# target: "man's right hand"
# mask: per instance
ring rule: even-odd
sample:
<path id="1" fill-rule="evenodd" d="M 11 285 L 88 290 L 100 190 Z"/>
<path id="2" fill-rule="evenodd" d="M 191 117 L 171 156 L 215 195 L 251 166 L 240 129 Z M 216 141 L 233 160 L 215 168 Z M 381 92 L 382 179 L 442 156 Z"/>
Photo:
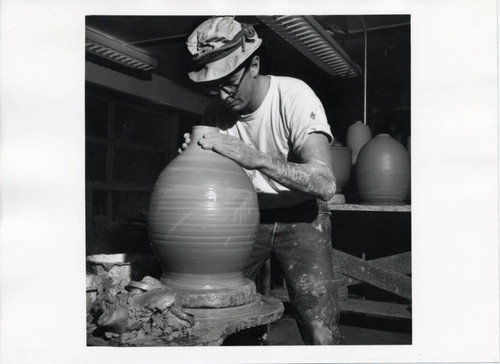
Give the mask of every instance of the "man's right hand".
<path id="1" fill-rule="evenodd" d="M 181 153 L 187 148 L 191 141 L 190 137 L 190 133 L 186 133 L 182 136 L 184 137 L 184 142 L 178 150 L 179 155 Z"/>

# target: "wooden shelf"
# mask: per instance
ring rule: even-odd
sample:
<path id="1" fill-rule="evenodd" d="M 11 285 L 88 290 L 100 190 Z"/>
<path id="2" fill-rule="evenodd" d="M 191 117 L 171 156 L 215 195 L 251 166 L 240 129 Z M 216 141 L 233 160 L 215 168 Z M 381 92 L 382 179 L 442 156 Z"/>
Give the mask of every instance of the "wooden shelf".
<path id="1" fill-rule="evenodd" d="M 411 205 L 372 205 L 350 204 L 339 204 L 329 203 L 328 205 L 331 211 L 358 211 L 379 212 L 411 212 Z"/>
<path id="2" fill-rule="evenodd" d="M 98 137 L 86 135 L 86 142 L 115 146 L 125 147 L 130 148 L 148 151 L 159 152 L 165 152 L 165 147 L 157 147 L 144 143 L 139 143 L 122 140 L 112 139 L 102 137 Z"/>
<path id="3" fill-rule="evenodd" d="M 124 182 L 114 182 L 98 181 L 86 180 L 86 188 L 88 189 L 104 191 L 127 192 L 152 192 L 154 185 L 152 184 L 144 184 Z"/>

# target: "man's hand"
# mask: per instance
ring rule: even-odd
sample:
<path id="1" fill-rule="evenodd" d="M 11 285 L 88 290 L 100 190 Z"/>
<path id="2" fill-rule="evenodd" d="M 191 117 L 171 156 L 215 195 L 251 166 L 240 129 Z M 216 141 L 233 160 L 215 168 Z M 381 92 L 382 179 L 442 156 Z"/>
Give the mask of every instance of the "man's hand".
<path id="1" fill-rule="evenodd" d="M 219 133 L 206 133 L 198 142 L 203 149 L 210 149 L 237 162 L 241 166 L 247 169 L 256 169 L 262 166 L 262 159 L 265 157 L 263 153 L 253 148 L 248 146 L 238 138 Z"/>
<path id="2" fill-rule="evenodd" d="M 184 142 L 178 150 L 179 155 L 181 153 L 187 148 L 191 141 L 190 137 L 190 133 L 186 133 L 182 136 L 184 137 Z"/>

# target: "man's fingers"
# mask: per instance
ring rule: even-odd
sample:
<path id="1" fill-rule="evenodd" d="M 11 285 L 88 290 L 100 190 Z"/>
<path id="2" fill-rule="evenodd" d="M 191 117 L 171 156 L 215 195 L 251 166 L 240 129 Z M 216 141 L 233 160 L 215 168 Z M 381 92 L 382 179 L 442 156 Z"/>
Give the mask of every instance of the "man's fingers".
<path id="1" fill-rule="evenodd" d="M 202 138 L 202 139 L 199 140 L 198 143 L 203 149 L 212 149 L 213 145 L 213 144 Z"/>
<path id="2" fill-rule="evenodd" d="M 224 136 L 219 133 L 206 133 L 208 134 L 204 134 L 202 138 L 198 140 L 198 144 L 204 149 L 211 149 L 217 144 L 224 143 L 225 141 Z"/>
<path id="3" fill-rule="evenodd" d="M 190 140 L 186 140 L 186 142 L 184 142 L 178 150 L 178 153 L 182 153 L 186 148 L 187 150 L 188 145 L 190 142 Z"/>
<path id="4" fill-rule="evenodd" d="M 184 139 L 183 148 L 185 149 L 184 145 L 189 145 L 191 142 L 190 133 L 186 133 L 183 135 Z"/>

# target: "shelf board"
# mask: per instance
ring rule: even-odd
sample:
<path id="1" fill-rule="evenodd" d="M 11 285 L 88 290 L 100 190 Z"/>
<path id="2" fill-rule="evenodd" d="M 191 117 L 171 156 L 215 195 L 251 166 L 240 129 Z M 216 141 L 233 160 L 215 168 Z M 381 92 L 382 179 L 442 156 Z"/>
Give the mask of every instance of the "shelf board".
<path id="1" fill-rule="evenodd" d="M 102 181 L 86 180 L 86 189 L 105 191 L 126 192 L 152 192 L 154 185 L 152 184 L 128 183 L 126 182 L 110 182 Z"/>
<path id="2" fill-rule="evenodd" d="M 359 211 L 380 212 L 411 212 L 411 205 L 373 205 L 351 204 L 339 204 L 329 203 L 328 205 L 331 211 Z"/>
<path id="3" fill-rule="evenodd" d="M 107 145 L 118 146 L 136 149 L 157 152 L 165 152 L 165 148 L 152 146 L 146 143 L 140 143 L 122 140 L 98 137 L 86 135 L 86 142 L 97 144 L 102 144 Z"/>

